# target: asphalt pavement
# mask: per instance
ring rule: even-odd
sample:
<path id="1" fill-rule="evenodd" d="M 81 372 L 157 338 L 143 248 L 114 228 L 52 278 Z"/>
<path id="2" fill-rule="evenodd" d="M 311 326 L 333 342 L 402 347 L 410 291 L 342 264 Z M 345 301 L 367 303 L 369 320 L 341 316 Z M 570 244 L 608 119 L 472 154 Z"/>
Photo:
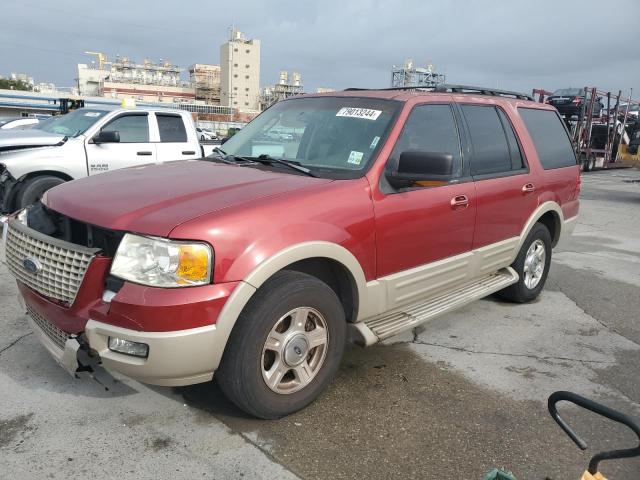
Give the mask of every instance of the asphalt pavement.
<path id="1" fill-rule="evenodd" d="M 575 408 L 562 408 L 563 414 L 590 446 L 582 453 L 559 429 L 546 412 L 546 398 L 555 390 L 572 390 L 640 418 L 640 170 L 613 170 L 584 174 L 580 220 L 573 237 L 556 248 L 547 285 L 539 300 L 527 305 L 514 305 L 489 297 L 369 349 L 349 347 L 336 380 L 319 400 L 303 411 L 278 421 L 260 421 L 247 417 L 226 401 L 214 383 L 181 388 L 149 387 L 124 377 L 74 380 L 55 364 L 30 331 L 17 303 L 15 283 L 2 266 L 0 271 L 0 478 L 160 478 L 375 479 L 402 478 L 476 480 L 494 466 L 511 470 L 518 479 L 578 479 L 595 451 L 633 445 L 633 437 L 624 429 Z M 602 463 L 601 470 L 611 480 L 637 480 L 640 476 L 640 459 Z"/>

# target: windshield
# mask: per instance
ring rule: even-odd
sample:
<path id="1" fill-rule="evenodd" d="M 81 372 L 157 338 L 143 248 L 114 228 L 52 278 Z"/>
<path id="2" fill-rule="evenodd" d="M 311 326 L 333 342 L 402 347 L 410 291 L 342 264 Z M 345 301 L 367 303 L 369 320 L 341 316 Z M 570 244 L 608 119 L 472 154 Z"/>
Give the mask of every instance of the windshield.
<path id="1" fill-rule="evenodd" d="M 569 88 L 565 89 L 561 89 L 557 90 L 552 94 L 555 96 L 580 96 L 584 94 L 584 92 L 582 89 L 574 88 Z"/>
<path id="2" fill-rule="evenodd" d="M 51 117 L 42 121 L 32 128 L 37 130 L 64 135 L 71 137 L 75 137 L 86 131 L 90 127 L 100 118 L 109 112 L 102 110 L 80 109 L 63 115 Z"/>
<path id="3" fill-rule="evenodd" d="M 280 102 L 265 111 L 227 141 L 222 148 L 228 155 L 255 157 L 262 155 L 291 161 L 313 170 L 317 175 L 335 178 L 356 178 L 362 175 L 368 164 L 383 143 L 393 119 L 402 104 L 398 101 L 369 98 L 335 97 L 311 97 L 292 99 Z"/>

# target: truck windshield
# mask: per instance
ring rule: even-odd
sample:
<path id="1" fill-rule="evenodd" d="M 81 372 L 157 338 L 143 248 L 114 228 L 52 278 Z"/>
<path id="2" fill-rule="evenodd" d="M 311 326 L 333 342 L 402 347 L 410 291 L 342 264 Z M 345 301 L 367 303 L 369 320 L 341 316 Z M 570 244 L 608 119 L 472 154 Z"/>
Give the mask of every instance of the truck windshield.
<path id="1" fill-rule="evenodd" d="M 32 128 L 42 131 L 64 135 L 70 137 L 75 137 L 83 133 L 99 119 L 108 113 L 104 110 L 84 109 L 84 108 L 59 116 L 54 116 L 42 121 Z"/>
<path id="2" fill-rule="evenodd" d="M 279 102 L 268 109 L 229 139 L 222 147 L 226 154 L 248 158 L 266 156 L 291 161 L 312 170 L 316 175 L 334 178 L 355 178 L 360 177 L 383 143 L 401 105 L 399 101 L 381 99 L 348 97 L 310 97 L 291 99 Z"/>

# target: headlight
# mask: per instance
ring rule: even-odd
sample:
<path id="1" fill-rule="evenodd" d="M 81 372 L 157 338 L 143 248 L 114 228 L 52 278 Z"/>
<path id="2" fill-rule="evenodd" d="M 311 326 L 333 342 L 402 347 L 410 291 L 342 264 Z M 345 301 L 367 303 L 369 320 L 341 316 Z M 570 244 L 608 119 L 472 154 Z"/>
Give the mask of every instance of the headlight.
<path id="1" fill-rule="evenodd" d="M 208 244 L 176 241 L 160 238 L 147 237 L 131 234 L 125 234 L 119 246 L 111 267 L 111 274 L 119 278 L 141 284 L 158 287 L 177 287 L 201 285 L 210 283 L 213 257 L 211 248 Z"/>

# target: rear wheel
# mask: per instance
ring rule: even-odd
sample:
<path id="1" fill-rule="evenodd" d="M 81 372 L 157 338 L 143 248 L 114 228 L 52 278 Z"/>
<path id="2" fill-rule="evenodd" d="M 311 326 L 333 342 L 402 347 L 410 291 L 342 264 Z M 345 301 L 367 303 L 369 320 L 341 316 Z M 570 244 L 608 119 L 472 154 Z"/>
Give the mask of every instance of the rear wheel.
<path id="1" fill-rule="evenodd" d="M 542 290 L 546 281 L 550 265 L 552 251 L 551 238 L 548 228 L 540 223 L 536 223 L 528 235 L 511 267 L 519 274 L 519 281 L 499 292 L 498 296 L 504 299 L 518 303 L 524 303 L 534 300 Z"/>
<path id="2" fill-rule="evenodd" d="M 42 175 L 28 180 L 20 191 L 17 204 L 18 208 L 23 208 L 36 202 L 41 199 L 42 195 L 48 190 L 65 182 L 63 179 L 49 175 Z"/>
<path id="3" fill-rule="evenodd" d="M 344 350 L 346 335 L 346 323 L 344 311 L 338 297 L 330 287 L 313 276 L 293 271 L 283 271 L 278 273 L 258 290 L 238 319 L 227 345 L 216 378 L 225 395 L 240 408 L 250 414 L 260 418 L 271 419 L 285 416 L 303 408 L 316 399 L 330 383 L 338 368 Z"/>

